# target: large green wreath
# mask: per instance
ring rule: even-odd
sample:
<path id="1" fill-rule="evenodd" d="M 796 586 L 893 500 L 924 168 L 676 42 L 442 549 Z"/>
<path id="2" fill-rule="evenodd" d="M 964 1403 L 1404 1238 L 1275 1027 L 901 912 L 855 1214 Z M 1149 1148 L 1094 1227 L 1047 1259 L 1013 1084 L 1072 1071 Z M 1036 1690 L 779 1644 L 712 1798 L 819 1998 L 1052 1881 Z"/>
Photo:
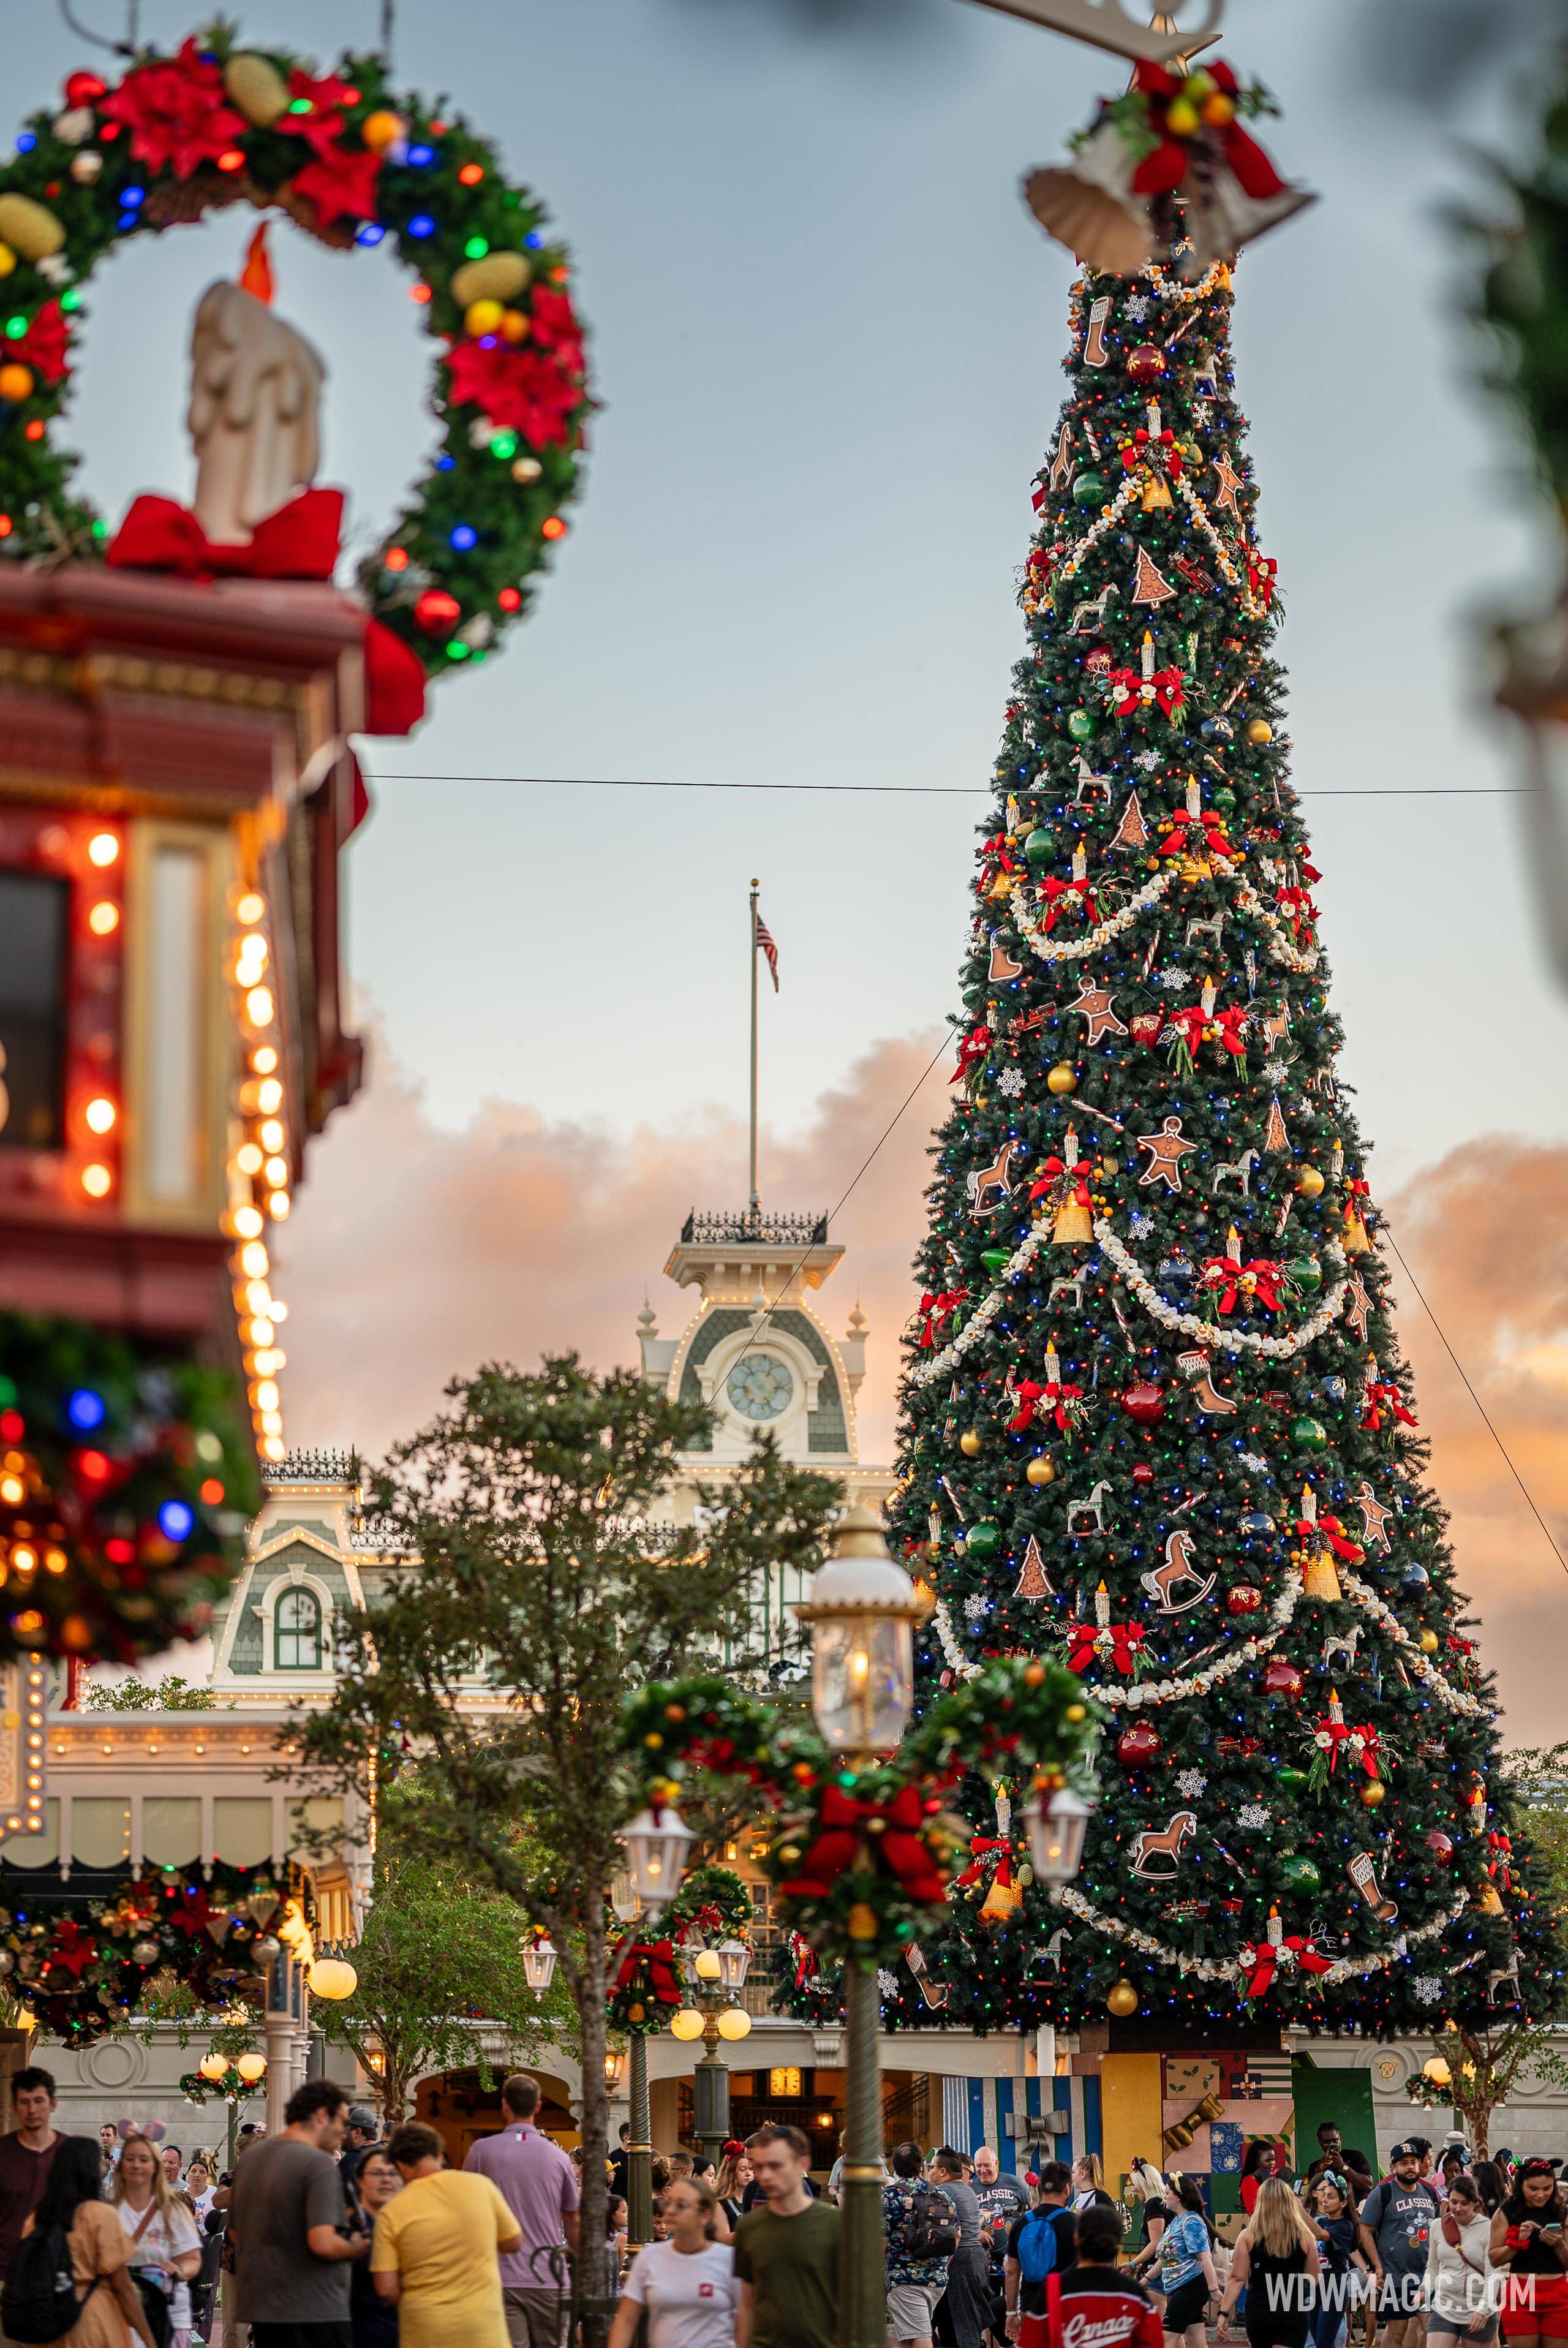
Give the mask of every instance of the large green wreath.
<path id="1" fill-rule="evenodd" d="M 328 76 L 284 50 L 239 50 L 221 26 L 166 56 L 144 51 L 114 88 L 87 71 L 67 77 L 64 108 L 31 117 L 0 180 L 0 558 L 56 560 L 102 552 L 108 530 L 69 486 L 77 459 L 50 437 L 64 405 L 84 287 L 101 257 L 119 243 L 240 202 L 284 213 L 330 247 L 391 245 L 418 281 L 411 290 L 441 348 L 431 401 L 443 435 L 431 469 L 358 578 L 369 612 L 416 650 L 428 675 L 484 655 L 528 602 L 549 545 L 566 531 L 560 511 L 577 488 L 589 395 L 566 259 L 532 193 L 501 175 L 493 149 L 457 117 L 387 88 L 383 59 L 349 56 Z"/>

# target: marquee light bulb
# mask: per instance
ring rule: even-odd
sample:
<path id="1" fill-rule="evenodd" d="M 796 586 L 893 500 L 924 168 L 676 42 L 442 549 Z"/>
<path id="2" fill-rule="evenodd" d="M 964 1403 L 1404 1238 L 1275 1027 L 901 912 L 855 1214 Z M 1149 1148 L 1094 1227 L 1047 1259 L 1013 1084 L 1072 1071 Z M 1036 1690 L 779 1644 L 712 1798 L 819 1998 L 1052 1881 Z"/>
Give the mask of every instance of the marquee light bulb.
<path id="1" fill-rule="evenodd" d="M 282 1437 L 282 1421 L 280 1414 L 274 1411 L 262 1413 L 262 1424 L 264 1434 L 273 1437 Z"/>
<path id="2" fill-rule="evenodd" d="M 275 1189 L 269 1194 L 267 1201 L 268 1212 L 273 1220 L 280 1220 L 286 1219 L 292 1205 L 288 1192 L 283 1189 Z"/>
<path id="3" fill-rule="evenodd" d="M 94 835 L 88 843 L 88 853 L 90 863 L 100 869 L 108 868 L 117 860 L 120 852 L 120 844 L 117 835 L 107 831 Z"/>
<path id="4" fill-rule="evenodd" d="M 238 1170 L 246 1175 L 253 1175 L 262 1170 L 263 1162 L 263 1153 L 258 1145 L 248 1141 L 238 1149 L 235 1161 Z"/>
<path id="5" fill-rule="evenodd" d="M 90 908 L 88 917 L 89 928 L 94 934 L 100 937 L 111 934 L 119 924 L 119 913 L 118 906 L 110 901 L 103 899 Z"/>
<path id="6" fill-rule="evenodd" d="M 280 1157 L 274 1156 L 266 1159 L 263 1171 L 268 1183 L 275 1188 L 286 1184 L 289 1169 L 285 1159 Z"/>
<path id="7" fill-rule="evenodd" d="M 255 891 L 248 891 L 240 898 L 235 908 L 236 920 L 243 926 L 249 927 L 260 922 L 264 917 L 265 906 L 263 899 Z"/>
<path id="8" fill-rule="evenodd" d="M 106 1197 L 112 1186 L 112 1179 L 108 1168 L 96 1161 L 83 1169 L 80 1179 L 82 1187 L 88 1196 L 96 1200 Z"/>
<path id="9" fill-rule="evenodd" d="M 258 1107 L 263 1115 L 273 1116 L 283 1104 L 284 1089 L 282 1083 L 274 1077 L 262 1082 L 257 1088 Z"/>
<path id="10" fill-rule="evenodd" d="M 285 1135 L 284 1126 L 273 1117 L 263 1123 L 260 1128 L 259 1138 L 264 1149 L 270 1152 L 280 1152 L 284 1146 Z"/>
<path id="11" fill-rule="evenodd" d="M 241 1249 L 241 1266 L 247 1274 L 258 1279 L 266 1272 L 269 1266 L 269 1258 L 266 1247 L 258 1240 L 252 1240 Z"/>
<path id="12" fill-rule="evenodd" d="M 111 1130 L 116 1121 L 117 1112 L 114 1101 L 100 1096 L 90 1100 L 87 1105 L 84 1114 L 86 1123 L 93 1133 L 102 1136 Z"/>
<path id="13" fill-rule="evenodd" d="M 272 1344 L 274 1333 L 272 1322 L 267 1318 L 257 1316 L 251 1321 L 248 1333 L 253 1344 L 258 1346 L 268 1346 Z"/>
<path id="14" fill-rule="evenodd" d="M 263 1217 L 255 1208 L 247 1206 L 235 1210 L 233 1220 L 235 1231 L 242 1238 L 252 1240 L 259 1238 L 263 1227 Z"/>
<path id="15" fill-rule="evenodd" d="M 245 1004 L 246 1014 L 253 1025 L 260 1026 L 270 1025 L 273 1014 L 273 1000 L 270 990 L 263 986 L 254 986 L 247 994 Z"/>
<path id="16" fill-rule="evenodd" d="M 257 1385 L 255 1396 L 257 1406 L 264 1412 L 273 1412 L 278 1409 L 281 1398 L 278 1385 L 272 1379 L 263 1379 Z"/>
<path id="17" fill-rule="evenodd" d="M 262 1316 L 270 1316 L 273 1311 L 273 1301 L 265 1280 L 255 1280 L 249 1282 L 245 1294 L 246 1306 L 253 1313 Z"/>
<path id="18" fill-rule="evenodd" d="M 264 1456 L 271 1460 L 277 1461 L 283 1459 L 285 1455 L 285 1447 L 280 1436 L 268 1436 L 264 1439 L 261 1447 Z"/>
<path id="19" fill-rule="evenodd" d="M 251 1054 L 251 1066 L 257 1075 L 264 1077 L 271 1075 L 277 1066 L 278 1056 L 275 1047 L 264 1044 Z"/>

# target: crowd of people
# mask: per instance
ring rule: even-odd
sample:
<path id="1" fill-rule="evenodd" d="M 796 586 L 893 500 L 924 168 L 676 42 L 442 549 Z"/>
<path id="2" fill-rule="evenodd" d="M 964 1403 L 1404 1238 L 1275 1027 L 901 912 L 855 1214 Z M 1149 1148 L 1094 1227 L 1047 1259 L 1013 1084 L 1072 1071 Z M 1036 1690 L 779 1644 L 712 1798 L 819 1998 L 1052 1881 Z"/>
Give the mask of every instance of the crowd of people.
<path id="1" fill-rule="evenodd" d="M 438 2132 L 416 2121 L 380 2137 L 375 2114 L 331 2080 L 310 2080 L 289 2100 L 281 2134 L 242 2129 L 232 2166 L 106 2125 L 98 2142 L 57 2132 L 53 2077 L 32 2066 L 11 2079 L 14 2129 L 0 2138 L 0 2348 L 565 2348 L 572 2293 L 615 2305 L 609 2348 L 632 2348 L 645 2323 L 648 2348 L 836 2348 L 843 2159 L 820 2188 L 811 2174 L 816 2147 L 794 2127 L 769 2123 L 715 2162 L 684 2152 L 653 2159 L 654 2240 L 633 2253 L 627 2248 L 628 2134 L 611 2160 L 605 2238 L 597 2250 L 581 2239 L 581 2153 L 567 2155 L 537 2125 L 540 2086 L 524 2074 L 502 2084 L 503 2126 L 450 2167 Z M 1253 2347 L 1396 2348 L 1568 2348 L 1568 2199 L 1553 2159 L 1470 2160 L 1463 2146 L 1410 2138 L 1394 2147 L 1385 2177 L 1326 2123 L 1312 2163 L 1298 2176 L 1277 2142 L 1253 2146 L 1240 2178 L 1241 2227 L 1233 2244 L 1222 2241 L 1199 2179 L 1135 2160 L 1118 2204 L 1092 2156 L 1011 2176 L 990 2147 L 892 2145 L 882 2168 L 887 2348 L 1205 2348 L 1240 2324 Z"/>

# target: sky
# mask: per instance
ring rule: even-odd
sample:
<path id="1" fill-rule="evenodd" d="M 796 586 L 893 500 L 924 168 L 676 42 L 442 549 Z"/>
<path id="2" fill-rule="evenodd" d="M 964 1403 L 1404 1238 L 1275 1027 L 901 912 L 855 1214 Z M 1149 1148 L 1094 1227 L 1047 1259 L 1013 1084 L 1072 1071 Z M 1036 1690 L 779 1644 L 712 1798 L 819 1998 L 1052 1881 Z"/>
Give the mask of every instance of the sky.
<path id="1" fill-rule="evenodd" d="M 585 494 L 531 618 L 484 669 L 450 677 L 414 739 L 367 746 L 377 810 L 348 854 L 349 960 L 372 1048 L 368 1092 L 316 1144 L 283 1254 L 290 1439 L 378 1448 L 418 1421 L 454 1371 L 573 1341 L 598 1363 L 628 1358 L 645 1286 L 667 1334 L 690 1307 L 659 1272 L 685 1210 L 744 1198 L 748 880 L 758 874 L 782 980 L 763 1000 L 764 1201 L 786 1209 L 835 1205 L 936 1048 L 954 997 L 973 843 L 1021 631 L 1015 585 L 1032 528 L 1028 492 L 1059 403 L 1068 258 L 1038 232 L 1016 190 L 1118 79 L 1113 63 L 962 0 L 401 0 L 395 70 L 495 137 L 509 170 L 542 192 L 573 250 L 599 399 Z M 1464 141 L 1506 149 L 1532 10 L 1520 1 L 1445 91 L 1401 89 L 1400 40 L 1368 46 L 1365 0 L 1230 0 L 1225 53 L 1281 97 L 1271 149 L 1321 201 L 1246 254 L 1238 275 L 1237 371 L 1285 602 L 1295 765 L 1326 879 L 1316 891 L 1377 1191 L 1459 1355 L 1567 1550 L 1563 1300 L 1567 1010 L 1541 958 L 1509 736 L 1488 713 L 1481 623 L 1551 591 L 1558 561 L 1460 314 L 1465 258 L 1444 209 L 1483 191 Z M 87 489 L 116 517 L 137 489 L 190 489 L 182 420 L 189 312 L 207 282 L 233 272 L 252 221 L 233 214 L 117 253 L 93 282 L 74 410 Z M 327 254 L 286 227 L 273 234 L 279 304 L 327 358 L 324 478 L 345 484 L 364 543 L 427 460 L 429 345 L 385 253 Z M 1551 1729 L 1542 1646 L 1568 1624 L 1568 1583 L 1414 1299 L 1405 1322 L 1456 1537 L 1519 1736 Z M 846 1317 L 859 1288 L 873 1322 L 862 1448 L 889 1456 L 892 1385 L 941 1070 L 926 1080 L 834 1227 L 851 1251 L 824 1302 Z M 375 7 L 275 0 L 243 30 L 319 56 L 375 38 Z M 88 57 L 61 21 L 38 8 L 10 27 L 11 88 L 30 108 Z M 745 785 L 724 790 L 542 788 L 522 776 Z M 143 32 L 172 46 L 189 26 L 170 0 L 143 0 Z M 1463 0 L 1433 0 L 1420 24 L 1463 31 Z"/>

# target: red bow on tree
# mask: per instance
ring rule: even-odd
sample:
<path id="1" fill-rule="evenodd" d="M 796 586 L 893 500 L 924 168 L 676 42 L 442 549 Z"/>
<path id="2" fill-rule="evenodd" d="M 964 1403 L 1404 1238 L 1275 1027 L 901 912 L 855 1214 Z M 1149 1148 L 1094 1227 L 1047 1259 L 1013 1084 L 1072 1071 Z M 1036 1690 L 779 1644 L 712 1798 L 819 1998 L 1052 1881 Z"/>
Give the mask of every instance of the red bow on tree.
<path id="1" fill-rule="evenodd" d="M 1511 1868 L 1511 1845 L 1510 1837 L 1506 1833 L 1492 1831 L 1488 1834 L 1489 1857 L 1487 1873 L 1505 1890 L 1512 1890 L 1516 1888 Z"/>
<path id="2" fill-rule="evenodd" d="M 995 1856 L 995 1880 L 1004 1890 L 1011 1887 L 1013 1877 L 1010 1845 L 1006 1838 L 975 1837 L 970 1843 L 970 1861 L 955 1879 L 955 1889 L 967 1888 L 981 1879 L 985 1871 L 985 1861 L 989 1857 Z"/>
<path id="3" fill-rule="evenodd" d="M 1327 1740 L 1329 1774 L 1334 1774 L 1339 1746 L 1343 1744 L 1350 1744 L 1368 1777 L 1375 1780 L 1378 1777 L 1377 1759 L 1378 1734 L 1375 1727 L 1366 1725 L 1356 1726 L 1325 1718 L 1316 1724 L 1317 1738 Z"/>
<path id="4" fill-rule="evenodd" d="M 1019 869 L 1014 860 L 1006 843 L 1007 835 L 1004 832 L 999 832 L 985 841 L 983 850 L 983 856 L 993 859 L 1007 872 L 1016 873 Z"/>
<path id="5" fill-rule="evenodd" d="M 1134 1673 L 1138 1653 L 1146 1635 L 1143 1625 L 1125 1623 L 1102 1625 L 1091 1622 L 1078 1622 L 1069 1626 L 1068 1669 L 1079 1674 L 1095 1656 L 1102 1640 L 1109 1643 L 1111 1663 L 1120 1674 L 1130 1678 Z"/>
<path id="6" fill-rule="evenodd" d="M 1390 1381 L 1369 1382 L 1365 1391 L 1366 1410 L 1359 1426 L 1366 1431 L 1380 1431 L 1387 1418 L 1414 1426 L 1418 1422 L 1405 1406 L 1397 1385 Z"/>
<path id="7" fill-rule="evenodd" d="M 1315 1519 L 1297 1519 L 1295 1528 L 1297 1538 L 1305 1545 L 1311 1547 L 1315 1536 L 1321 1537 L 1336 1557 L 1347 1563 L 1356 1564 L 1364 1560 L 1365 1550 L 1346 1533 L 1341 1520 L 1333 1515 L 1320 1515 Z"/>
<path id="8" fill-rule="evenodd" d="M 1215 1032 L 1215 1039 L 1224 1050 L 1238 1059 L 1244 1059 L 1246 1051 L 1243 1029 L 1248 1014 L 1246 1006 L 1233 1005 L 1213 1013 L 1211 1023 Z"/>
<path id="9" fill-rule="evenodd" d="M 923 1348 L 932 1348 L 937 1344 L 941 1329 L 952 1317 L 959 1303 L 965 1300 L 969 1292 L 965 1287 L 937 1293 L 924 1292 L 922 1297 L 920 1309 L 924 1317 L 920 1344 Z"/>
<path id="10" fill-rule="evenodd" d="M 956 1083 L 966 1078 L 971 1068 L 984 1059 L 993 1040 L 992 1030 L 983 1022 L 978 1022 L 960 1042 L 958 1063 L 949 1083 Z"/>
<path id="11" fill-rule="evenodd" d="M 1167 1047 L 1173 1062 L 1182 1074 L 1192 1075 L 1195 1056 L 1209 1024 L 1209 1016 L 1198 1004 L 1171 1011 L 1169 1016 L 1167 1034 Z"/>
<path id="12" fill-rule="evenodd" d="M 1088 1162 L 1079 1159 L 1070 1169 L 1060 1157 L 1054 1153 L 1044 1161 L 1042 1174 L 1031 1186 L 1028 1194 L 1029 1203 L 1052 1191 L 1064 1176 L 1068 1179 L 1064 1197 L 1072 1197 L 1088 1211 L 1091 1211 L 1092 1203 L 1088 1183 Z"/>
<path id="13" fill-rule="evenodd" d="M 637 1983 L 640 1970 L 645 1967 L 650 1992 L 658 2003 L 680 2005 L 684 2000 L 675 1970 L 675 1953 L 672 1940 L 665 1938 L 656 1941 L 623 1941 L 615 1952 L 619 1961 L 612 1986 L 614 1993 L 631 1989 Z"/>
<path id="14" fill-rule="evenodd" d="M 1062 1434 L 1069 1433 L 1071 1423 L 1080 1415 L 1075 1406 L 1082 1400 L 1084 1390 L 1079 1385 L 1056 1380 L 1040 1383 L 1026 1380 L 1015 1385 L 1014 1391 L 1022 1406 L 1008 1425 L 1008 1431 L 1022 1431 L 1033 1424 L 1037 1406 L 1043 1402 L 1047 1406 L 1047 1416 Z"/>
<path id="15" fill-rule="evenodd" d="M 50 1972 L 57 1968 L 67 1971 L 78 1981 L 88 1965 L 96 1961 L 98 1952 L 97 1941 L 72 1919 L 67 1917 L 57 1927 L 46 1969 Z"/>
<path id="16" fill-rule="evenodd" d="M 1181 457 L 1176 446 L 1174 432 L 1167 428 L 1155 436 L 1143 427 L 1134 432 L 1131 441 L 1124 445 L 1121 452 L 1124 470 L 1132 471 L 1141 458 L 1145 462 L 1151 462 L 1150 450 L 1157 456 L 1163 455 L 1165 471 L 1172 479 L 1180 478 L 1183 469 Z"/>
<path id="17" fill-rule="evenodd" d="M 1140 161 L 1131 181 L 1133 193 L 1157 196 L 1181 188 L 1188 175 L 1191 140 L 1172 134 L 1165 121 L 1170 105 L 1182 92 L 1182 78 L 1146 59 L 1135 66 L 1134 87 L 1150 101 L 1149 113 L 1161 143 Z M 1282 194 L 1285 186 L 1264 149 L 1234 120 L 1217 128 L 1216 139 L 1229 168 L 1245 194 L 1258 201 Z M 1205 67 L 1218 92 L 1233 101 L 1240 97 L 1240 86 L 1233 69 L 1221 60 Z"/>
<path id="18" fill-rule="evenodd" d="M 1251 1968 L 1246 1992 L 1248 2000 L 1265 1995 L 1280 1965 L 1295 1965 L 1304 1972 L 1320 1974 L 1332 1971 L 1334 1962 L 1316 1953 L 1314 1941 L 1300 1936 L 1287 1936 L 1279 1942 L 1268 1940 L 1241 1952 L 1242 1962 Z"/>
<path id="19" fill-rule="evenodd" d="M 1068 909 L 1062 901 L 1074 898 L 1091 921 L 1099 921 L 1099 910 L 1093 892 L 1093 882 L 1087 877 L 1066 883 L 1053 877 L 1047 877 L 1042 884 L 1041 894 L 1047 908 L 1044 928 L 1047 935 L 1050 934 L 1060 913 Z"/>
<path id="20" fill-rule="evenodd" d="M 1143 703 L 1146 697 L 1157 704 L 1169 719 L 1173 721 L 1184 704 L 1184 679 L 1181 670 L 1172 666 L 1155 672 L 1146 679 L 1140 671 L 1130 668 L 1111 669 L 1109 682 L 1119 696 L 1114 705 L 1117 716 L 1132 715 Z"/>
<path id="21" fill-rule="evenodd" d="M 1274 559 L 1262 557 L 1249 547 L 1246 558 L 1248 586 L 1254 599 L 1266 609 L 1272 604 L 1276 590 L 1277 563 Z"/>
<path id="22" fill-rule="evenodd" d="M 919 1830 L 924 1816 L 921 1797 L 913 1787 L 905 1786 L 890 1801 L 852 1797 L 830 1784 L 823 1789 L 820 1831 L 795 1877 L 779 1887 L 781 1896 L 828 1896 L 846 1870 L 865 1862 L 893 1877 L 907 1896 L 919 1903 L 940 1904 L 945 1898 L 947 1885 Z"/>
<path id="23" fill-rule="evenodd" d="M 26 363 L 48 384 L 59 383 L 68 373 L 67 352 L 71 326 L 57 297 L 44 304 L 21 335 L 4 337 L 6 357 Z"/>
<path id="24" fill-rule="evenodd" d="M 1278 1312 L 1283 1267 L 1268 1260 L 1253 1260 L 1244 1265 L 1227 1256 L 1207 1260 L 1202 1271 L 1201 1285 L 1218 1292 L 1220 1313 L 1233 1313 L 1239 1294 L 1244 1292 L 1269 1312 Z"/>
<path id="25" fill-rule="evenodd" d="M 1183 808 L 1174 812 L 1170 829 L 1159 850 L 1160 856 L 1182 855 L 1202 856 L 1206 853 L 1228 862 L 1238 853 L 1226 836 L 1222 819 L 1212 809 L 1203 809 L 1195 817 Z M 1202 829 L 1202 838 L 1200 842 L 1190 836 L 1194 824 Z"/>
<path id="26" fill-rule="evenodd" d="M 258 524 L 250 540 L 241 546 L 210 542 L 196 515 L 168 498 L 145 494 L 136 498 L 105 556 L 110 567 L 150 568 L 203 579 L 224 575 L 255 578 L 330 580 L 336 562 L 340 545 L 344 492 L 335 489 L 310 488 Z"/>
<path id="27" fill-rule="evenodd" d="M 1470 1660 L 1477 1651 L 1477 1643 L 1463 1638 L 1450 1633 L 1445 1643 L 1448 1650 L 1458 1656 L 1462 1669 L 1468 1671 Z"/>
<path id="28" fill-rule="evenodd" d="M 1305 886 L 1283 886 L 1277 892 L 1276 902 L 1290 922 L 1295 936 L 1299 940 L 1304 930 L 1315 926 L 1317 911 Z"/>

